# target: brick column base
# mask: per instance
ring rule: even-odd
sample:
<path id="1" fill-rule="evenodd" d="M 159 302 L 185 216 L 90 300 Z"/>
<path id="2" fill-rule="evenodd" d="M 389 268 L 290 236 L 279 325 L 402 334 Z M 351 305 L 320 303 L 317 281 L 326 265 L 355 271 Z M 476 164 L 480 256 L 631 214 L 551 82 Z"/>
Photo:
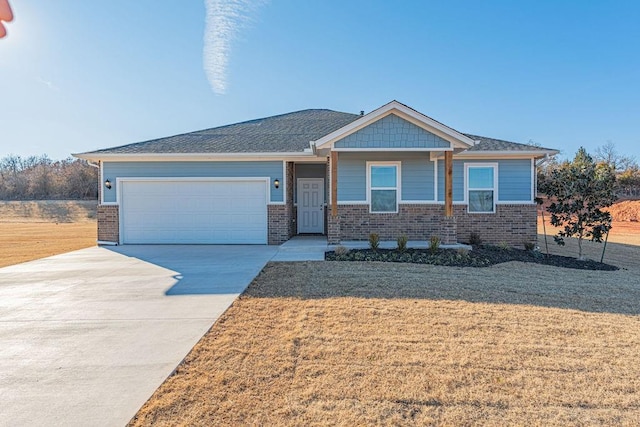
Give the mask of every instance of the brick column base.
<path id="1" fill-rule="evenodd" d="M 98 205 L 97 210 L 97 215 L 98 241 L 119 243 L 119 206 L 115 205 Z"/>
<path id="2" fill-rule="evenodd" d="M 341 238 L 340 233 L 341 235 L 340 224 L 340 220 L 339 216 L 334 217 L 329 213 L 327 221 L 328 225 L 327 236 L 328 244 L 336 244 L 340 243 Z"/>
<path id="3" fill-rule="evenodd" d="M 452 216 L 445 216 L 441 218 L 441 234 L 442 244 L 453 244 L 457 243 L 457 224 L 456 217 Z"/>

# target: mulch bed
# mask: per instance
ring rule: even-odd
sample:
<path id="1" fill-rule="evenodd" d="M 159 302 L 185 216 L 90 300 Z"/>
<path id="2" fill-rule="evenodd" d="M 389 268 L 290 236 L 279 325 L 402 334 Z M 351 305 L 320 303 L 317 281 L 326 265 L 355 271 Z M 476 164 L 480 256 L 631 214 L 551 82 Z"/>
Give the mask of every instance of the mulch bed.
<path id="1" fill-rule="evenodd" d="M 338 255 L 334 252 L 325 253 L 325 259 L 329 261 L 372 261 L 410 263 L 465 267 L 485 267 L 506 262 L 515 261 L 534 263 L 574 269 L 612 271 L 620 269 L 615 266 L 590 260 L 581 261 L 575 258 L 556 255 L 547 255 L 537 251 L 530 251 L 512 248 L 504 248 L 493 246 L 475 246 L 472 251 L 448 249 L 439 249 L 434 253 L 427 249 L 411 249 L 401 252 L 396 249 L 380 249 L 376 250 L 366 249 L 349 250 L 347 253 Z"/>

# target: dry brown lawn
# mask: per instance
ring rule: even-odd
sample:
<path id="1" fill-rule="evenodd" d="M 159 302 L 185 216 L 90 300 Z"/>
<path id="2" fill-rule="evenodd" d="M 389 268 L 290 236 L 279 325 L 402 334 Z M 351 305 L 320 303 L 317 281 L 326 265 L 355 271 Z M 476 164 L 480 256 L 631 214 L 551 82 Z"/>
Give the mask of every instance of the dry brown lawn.
<path id="1" fill-rule="evenodd" d="M 640 246 L 610 243 L 606 259 L 624 268 L 614 272 L 582 271 L 512 262 L 487 268 L 457 268 L 402 264 L 339 262 L 271 263 L 193 349 L 177 370 L 145 404 L 130 425 L 501 425 L 636 425 L 640 419 L 640 267 Z M 598 259 L 602 245 L 587 245 L 587 255 Z M 567 249 L 551 245 L 554 253 L 571 254 L 576 250 L 572 241 Z"/>
<path id="2" fill-rule="evenodd" d="M 36 201 L 32 202 L 0 202 L 0 267 L 11 265 L 96 245 L 96 223 L 95 218 L 96 202 L 72 201 Z"/>

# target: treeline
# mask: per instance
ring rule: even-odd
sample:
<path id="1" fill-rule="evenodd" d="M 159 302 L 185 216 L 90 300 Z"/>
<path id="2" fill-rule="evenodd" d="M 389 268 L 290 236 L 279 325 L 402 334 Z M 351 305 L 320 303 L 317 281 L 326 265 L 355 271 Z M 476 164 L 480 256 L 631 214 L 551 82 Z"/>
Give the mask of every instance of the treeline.
<path id="1" fill-rule="evenodd" d="M 97 199 L 98 189 L 98 169 L 89 165 L 86 161 L 70 158 L 53 162 L 47 155 L 39 156 L 22 157 L 17 155 L 8 155 L 0 160 L 0 200 L 34 200 L 57 199 Z"/>
<path id="2" fill-rule="evenodd" d="M 604 145 L 596 148 L 593 157 L 596 163 L 608 165 L 614 172 L 616 177 L 615 189 L 617 197 L 621 199 L 640 199 L 640 167 L 637 161 L 634 157 L 621 154 L 617 151 L 615 146 L 611 141 Z M 539 182 L 542 182 L 551 175 L 552 171 L 558 168 L 561 164 L 555 156 L 544 160 L 539 164 L 538 173 Z"/>

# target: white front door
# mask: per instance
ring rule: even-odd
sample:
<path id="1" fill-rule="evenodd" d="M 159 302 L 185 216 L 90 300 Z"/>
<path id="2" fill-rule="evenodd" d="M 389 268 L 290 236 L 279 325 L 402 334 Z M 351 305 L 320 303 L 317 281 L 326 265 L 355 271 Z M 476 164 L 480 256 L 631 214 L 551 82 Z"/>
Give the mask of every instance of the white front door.
<path id="1" fill-rule="evenodd" d="M 324 233 L 324 178 L 299 178 L 297 181 L 297 211 L 298 233 Z"/>

